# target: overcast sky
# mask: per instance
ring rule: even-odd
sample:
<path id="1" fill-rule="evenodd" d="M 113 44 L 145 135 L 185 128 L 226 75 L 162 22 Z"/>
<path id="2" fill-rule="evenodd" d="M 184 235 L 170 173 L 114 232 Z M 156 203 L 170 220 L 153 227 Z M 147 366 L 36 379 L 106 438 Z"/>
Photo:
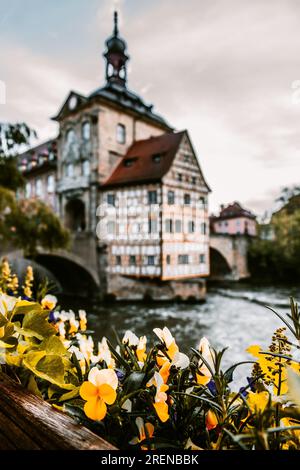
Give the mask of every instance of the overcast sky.
<path id="1" fill-rule="evenodd" d="M 207 180 L 213 191 L 211 198 L 211 209 L 216 210 L 219 204 L 237 200 L 259 214 L 269 208 L 282 187 L 300 184 L 300 1 L 296 0 L 67 0 L 0 0 L 0 80 L 6 84 L 6 104 L 0 104 L 0 121 L 25 121 L 37 130 L 40 141 L 56 135 L 57 127 L 49 118 L 55 115 L 71 89 L 87 94 L 104 83 L 104 61 L 102 57 L 105 40 L 112 30 L 112 13 L 116 4 L 120 12 L 121 34 L 127 41 L 131 60 L 129 66 L 129 88 L 141 95 L 178 130 L 188 129 Z"/>

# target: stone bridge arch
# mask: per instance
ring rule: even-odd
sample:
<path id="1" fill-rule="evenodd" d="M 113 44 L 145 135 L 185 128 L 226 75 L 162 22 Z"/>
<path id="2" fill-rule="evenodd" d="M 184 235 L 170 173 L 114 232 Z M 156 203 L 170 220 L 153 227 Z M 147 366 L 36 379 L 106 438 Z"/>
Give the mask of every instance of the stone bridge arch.
<path id="1" fill-rule="evenodd" d="M 40 265 L 47 272 L 51 273 L 53 278 L 56 282 L 59 289 L 66 295 L 73 295 L 85 297 L 91 297 L 98 293 L 100 288 L 100 282 L 98 272 L 91 266 L 87 262 L 87 260 L 76 254 L 65 250 L 50 251 L 38 250 L 38 252 L 34 259 L 26 258 L 35 263 L 37 270 Z M 9 261 L 24 259 L 23 253 L 21 250 L 18 250 L 0 255 L 5 256 Z M 95 252 L 94 258 L 96 258 L 96 254 Z"/>
<path id="2" fill-rule="evenodd" d="M 210 238 L 211 273 L 213 279 L 215 265 L 214 263 L 223 261 L 223 275 L 221 272 L 219 278 L 223 277 L 224 279 L 238 280 L 246 278 L 250 276 L 248 268 L 247 255 L 249 243 L 249 237 L 244 235 L 212 234 Z M 225 269 L 226 265 L 228 269 Z"/>

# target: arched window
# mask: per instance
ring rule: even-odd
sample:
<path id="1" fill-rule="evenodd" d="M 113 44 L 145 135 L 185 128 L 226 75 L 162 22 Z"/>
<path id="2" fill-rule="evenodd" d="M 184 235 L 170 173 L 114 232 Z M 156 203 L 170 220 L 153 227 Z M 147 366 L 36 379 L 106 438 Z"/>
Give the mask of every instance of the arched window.
<path id="1" fill-rule="evenodd" d="M 66 177 L 71 178 L 74 176 L 74 167 L 72 163 L 69 163 L 66 165 L 65 172 Z"/>
<path id="2" fill-rule="evenodd" d="M 43 196 L 43 188 L 42 181 L 41 179 L 37 179 L 36 182 L 36 197 L 40 198 L 41 197 Z"/>
<path id="3" fill-rule="evenodd" d="M 72 128 L 68 129 L 68 130 L 66 134 L 66 141 L 68 145 L 69 145 L 75 142 L 75 138 L 76 138 L 74 129 Z"/>
<path id="4" fill-rule="evenodd" d="M 82 172 L 83 176 L 89 176 L 90 174 L 90 162 L 87 160 L 85 160 L 82 164 Z"/>
<path id="5" fill-rule="evenodd" d="M 117 137 L 117 142 L 120 144 L 125 144 L 126 140 L 126 129 L 124 125 L 119 123 L 117 126 L 117 134 L 116 139 Z"/>
<path id="6" fill-rule="evenodd" d="M 54 193 L 55 189 L 55 180 L 54 175 L 49 175 L 47 179 L 47 192 L 50 194 Z"/>
<path id="7" fill-rule="evenodd" d="M 32 186 L 30 182 L 27 182 L 25 188 L 25 196 L 28 200 L 31 197 L 32 193 Z"/>
<path id="8" fill-rule="evenodd" d="M 91 132 L 91 128 L 90 123 L 89 121 L 85 121 L 82 125 L 82 137 L 84 141 L 86 141 L 90 140 Z"/>

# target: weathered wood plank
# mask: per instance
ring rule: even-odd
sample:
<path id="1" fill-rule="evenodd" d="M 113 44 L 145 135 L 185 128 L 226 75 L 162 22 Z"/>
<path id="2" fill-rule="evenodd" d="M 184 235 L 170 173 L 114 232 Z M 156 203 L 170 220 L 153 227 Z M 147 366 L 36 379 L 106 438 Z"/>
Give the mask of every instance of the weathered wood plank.
<path id="1" fill-rule="evenodd" d="M 0 431 L 0 451 L 7 450 L 17 450 L 15 446 L 12 442 L 8 440 L 6 436 Z"/>
<path id="2" fill-rule="evenodd" d="M 11 445 L 18 449 L 20 449 L 19 444 L 23 450 L 37 450 L 41 448 L 37 445 L 28 434 L 21 429 L 18 424 L 17 424 L 8 416 L 0 409 L 0 428 L 2 433 L 5 434 L 6 438 L 10 440 Z"/>
<path id="3" fill-rule="evenodd" d="M 73 419 L 65 414 L 55 409 L 11 380 L 4 374 L 0 372 L 0 433 L 4 435 L 8 445 L 10 444 L 18 449 L 71 450 L 114 450 L 115 448 L 104 440 L 86 428 L 75 423 Z"/>

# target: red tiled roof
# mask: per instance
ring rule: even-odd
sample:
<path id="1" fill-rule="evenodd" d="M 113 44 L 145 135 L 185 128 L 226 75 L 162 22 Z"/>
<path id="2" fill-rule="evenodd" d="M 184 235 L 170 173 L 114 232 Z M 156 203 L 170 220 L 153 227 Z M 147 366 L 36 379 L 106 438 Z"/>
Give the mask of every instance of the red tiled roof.
<path id="1" fill-rule="evenodd" d="M 137 141 L 128 149 L 127 153 L 110 176 L 101 187 L 124 185 L 124 184 L 157 181 L 161 180 L 169 170 L 172 164 L 180 144 L 185 131 L 176 133 L 167 133 L 157 137 L 152 137 L 146 140 Z"/>
<path id="2" fill-rule="evenodd" d="M 253 213 L 248 210 L 243 208 L 238 202 L 235 202 L 221 209 L 219 216 L 215 216 L 211 218 L 214 220 L 221 220 L 240 217 L 245 217 L 253 219 L 256 219 L 256 217 Z"/>

